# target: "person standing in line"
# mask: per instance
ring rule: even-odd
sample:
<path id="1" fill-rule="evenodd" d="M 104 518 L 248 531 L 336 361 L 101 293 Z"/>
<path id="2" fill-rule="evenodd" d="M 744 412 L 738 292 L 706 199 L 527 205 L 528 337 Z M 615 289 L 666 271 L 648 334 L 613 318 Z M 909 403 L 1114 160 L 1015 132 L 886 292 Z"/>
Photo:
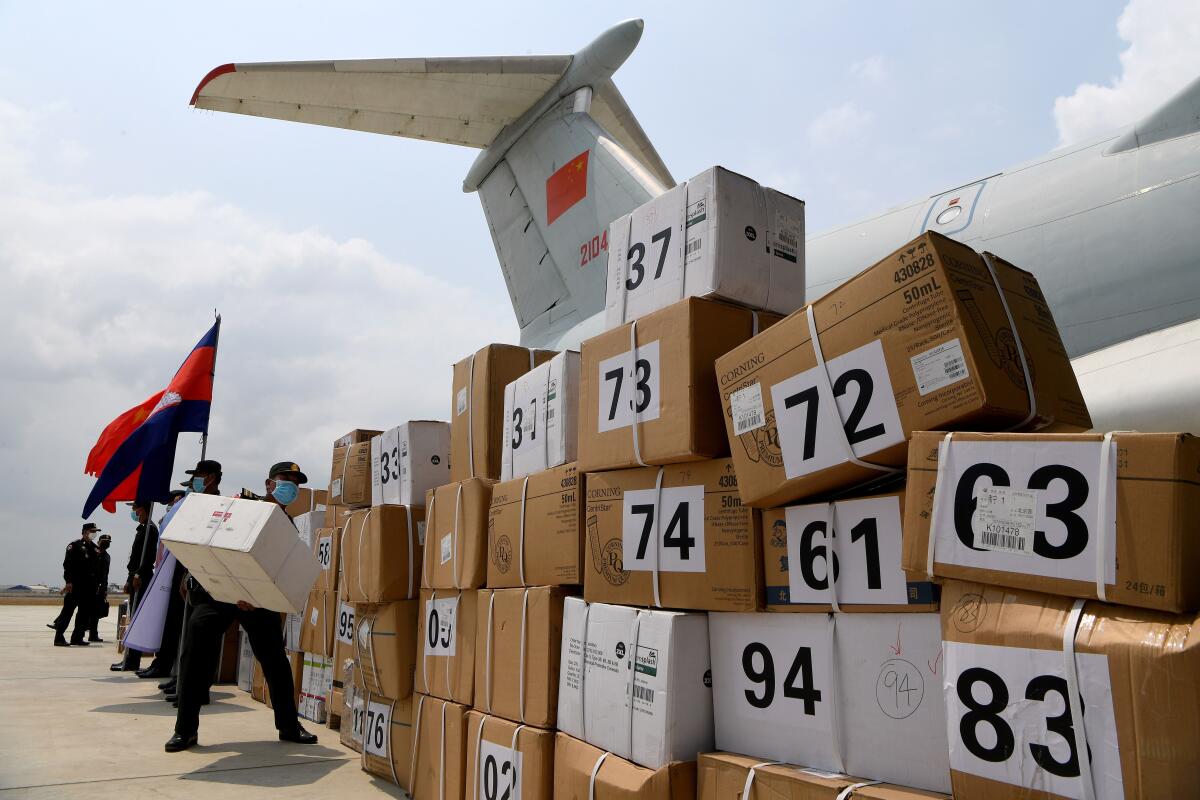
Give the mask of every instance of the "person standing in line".
<path id="1" fill-rule="evenodd" d="M 91 616 L 94 612 L 96 591 L 95 574 L 98 550 L 90 537 L 101 529 L 91 522 L 82 524 L 81 537 L 67 545 L 63 562 L 64 576 L 64 586 L 61 593 L 65 595 L 62 611 L 55 621 L 55 634 L 53 642 L 55 646 L 66 646 L 70 645 L 85 646 L 89 643 L 83 638 L 91 626 Z M 76 620 L 69 643 L 64 634 L 73 613 Z"/>
<path id="2" fill-rule="evenodd" d="M 137 604 L 131 603 L 129 614 L 131 619 L 144 598 L 144 589 L 148 587 L 151 579 L 156 558 L 159 533 L 158 528 L 150 519 L 150 503 L 138 500 L 131 503 L 131 517 L 138 523 L 127 567 L 128 576 L 124 589 Z M 111 671 L 134 671 L 138 669 L 142 653 L 126 647 L 124 658 L 110 666 Z"/>
<path id="3" fill-rule="evenodd" d="M 108 552 L 111 542 L 111 536 L 107 534 L 101 534 L 97 541 L 97 558 L 95 570 L 97 589 L 94 612 L 91 617 L 91 624 L 88 638 L 89 642 L 101 643 L 105 641 L 99 636 L 98 625 L 100 619 L 107 616 L 107 600 L 108 586 L 111 558 Z"/>
<path id="4" fill-rule="evenodd" d="M 255 607 L 244 601 L 233 604 L 216 601 L 190 576 L 186 588 L 194 609 L 185 629 L 180 659 L 178 710 L 174 735 L 165 743 L 166 752 L 178 752 L 196 746 L 200 706 L 211 685 L 216 669 L 221 640 L 231 621 L 236 619 L 245 631 L 255 657 L 260 663 L 269 691 L 279 740 L 303 744 L 316 744 L 319 738 L 303 728 L 299 722 L 291 670 L 284 646 L 281 613 Z M 268 500 L 283 508 L 295 500 L 299 492 L 299 485 L 307 482 L 307 477 L 295 462 L 280 462 L 272 465 L 265 482 Z"/>

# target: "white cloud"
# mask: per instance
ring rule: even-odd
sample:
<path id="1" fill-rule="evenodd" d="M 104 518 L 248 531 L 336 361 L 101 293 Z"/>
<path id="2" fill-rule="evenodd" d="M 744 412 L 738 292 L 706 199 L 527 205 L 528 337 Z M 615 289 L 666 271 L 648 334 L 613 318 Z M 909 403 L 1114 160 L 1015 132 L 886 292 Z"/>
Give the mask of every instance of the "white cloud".
<path id="1" fill-rule="evenodd" d="M 318 487 L 327 483 L 332 439 L 352 428 L 390 426 L 412 418 L 447 418 L 450 404 L 450 364 L 488 341 L 516 341 L 517 330 L 507 296 L 484 297 L 453 279 L 393 260 L 362 239 L 336 240 L 318 230 L 296 230 L 259 220 L 236 206 L 204 192 L 104 194 L 39 178 L 66 152 L 73 158 L 88 158 L 86 149 L 54 137 L 53 111 L 31 111 L 0 101 L 0 342 L 0 369 L 5 387 L 0 399 L 0 535 L 6 558 L 0 565 L 0 582 L 57 581 L 61 549 L 79 530 L 79 511 L 92 481 L 81 476 L 87 451 L 106 422 L 163 386 L 210 323 L 214 306 L 224 314 L 208 453 L 226 466 L 225 491 L 261 487 L 266 467 L 280 459 L 296 459 Z M 114 580 L 127 555 L 133 528 L 123 513 L 114 521 L 101 513 L 100 525 L 114 533 Z M 177 474 L 198 457 L 197 436 L 181 437 L 175 470 Z"/>
<path id="2" fill-rule="evenodd" d="M 861 108 L 851 100 L 823 112 L 808 126 L 808 134 L 811 141 L 818 145 L 825 145 L 841 143 L 856 138 L 864 132 L 874 119 L 873 114 Z"/>
<path id="3" fill-rule="evenodd" d="M 1200 4 L 1194 0 L 1130 0 L 1117 21 L 1118 34 L 1129 45 L 1120 55 L 1121 73 L 1107 85 L 1082 83 L 1072 95 L 1055 99 L 1054 113 L 1060 145 L 1067 145 L 1108 133 L 1139 120 L 1200 75 Z"/>
<path id="4" fill-rule="evenodd" d="M 888 66 L 884 56 L 880 54 L 875 54 L 865 59 L 853 63 L 849 69 L 852 75 L 868 83 L 879 85 L 884 83 L 888 77 Z"/>

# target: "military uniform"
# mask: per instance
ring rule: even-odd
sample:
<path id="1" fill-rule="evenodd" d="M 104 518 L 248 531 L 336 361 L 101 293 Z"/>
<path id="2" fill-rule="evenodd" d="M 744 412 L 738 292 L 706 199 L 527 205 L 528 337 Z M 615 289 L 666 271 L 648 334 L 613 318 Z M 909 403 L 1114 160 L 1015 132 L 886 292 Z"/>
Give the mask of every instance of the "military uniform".
<path id="1" fill-rule="evenodd" d="M 65 583 L 70 584 L 71 590 L 66 594 L 62 611 L 55 622 L 55 642 L 62 640 L 73 613 L 76 617 L 70 644 L 84 644 L 84 638 L 92 624 L 92 617 L 95 612 L 95 598 L 97 593 L 96 572 L 99 551 L 95 544 L 82 538 L 67 544 L 63 565 Z"/>
<path id="2" fill-rule="evenodd" d="M 95 570 L 96 591 L 94 612 L 91 618 L 89 641 L 101 641 L 98 630 L 98 622 L 103 616 L 107 616 L 106 611 L 111 558 L 106 549 L 96 545 L 97 559 Z M 101 539 L 101 543 L 109 535 L 105 534 Z"/>

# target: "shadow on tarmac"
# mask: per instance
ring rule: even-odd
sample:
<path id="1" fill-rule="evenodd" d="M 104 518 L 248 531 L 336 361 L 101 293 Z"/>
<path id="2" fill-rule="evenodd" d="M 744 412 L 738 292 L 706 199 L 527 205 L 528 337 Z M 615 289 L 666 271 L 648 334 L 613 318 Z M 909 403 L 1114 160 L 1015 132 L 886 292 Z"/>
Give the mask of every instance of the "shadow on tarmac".
<path id="1" fill-rule="evenodd" d="M 177 709 L 170 704 L 164 701 L 160 695 L 143 702 L 131 702 L 98 707 L 90 710 L 91 713 L 110 713 L 155 716 L 168 716 L 173 717 L 177 715 Z M 215 702 L 203 707 L 201 713 L 203 715 L 242 712 L 249 712 L 253 709 L 237 705 Z M 221 698 L 213 697 L 214 701 Z"/>
<path id="2" fill-rule="evenodd" d="M 260 741 L 246 742 L 228 742 L 205 746 L 202 739 L 201 744 L 194 748 L 195 753 L 231 753 L 203 767 L 180 776 L 180 780 L 191 780 L 225 784 L 248 785 L 276 788 L 310 784 L 347 764 L 354 766 L 357 759 L 349 758 L 341 751 L 319 745 L 301 745 Z M 286 760 L 285 763 L 263 764 L 266 758 Z"/>

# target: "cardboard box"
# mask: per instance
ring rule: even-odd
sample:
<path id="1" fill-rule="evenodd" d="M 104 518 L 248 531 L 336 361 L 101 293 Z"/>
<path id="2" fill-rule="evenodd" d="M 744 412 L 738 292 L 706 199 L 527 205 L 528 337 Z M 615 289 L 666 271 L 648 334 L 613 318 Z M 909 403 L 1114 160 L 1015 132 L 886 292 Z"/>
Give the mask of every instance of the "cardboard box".
<path id="1" fill-rule="evenodd" d="M 564 592 L 559 586 L 478 591 L 475 679 L 476 692 L 475 705 L 481 711 L 536 726 L 552 728 L 556 725 Z"/>
<path id="2" fill-rule="evenodd" d="M 355 656 L 355 630 L 356 604 L 346 601 L 344 592 L 338 595 L 338 604 L 334 635 L 334 673 L 333 677 L 335 686 L 342 686 L 346 680 L 347 662 L 352 662 Z"/>
<path id="3" fill-rule="evenodd" d="M 245 601 L 256 607 L 291 613 L 300 613 L 320 569 L 309 547 L 300 540 L 294 527 L 282 508 L 273 503 L 193 493 L 181 501 L 169 525 L 162 533 L 162 541 L 214 599 L 230 603 Z"/>
<path id="4" fill-rule="evenodd" d="M 316 531 L 324 526 L 326 507 L 322 505 L 319 509 L 292 516 L 293 523 L 301 540 L 310 547 L 315 547 Z"/>
<path id="5" fill-rule="evenodd" d="M 807 307 L 718 358 L 715 364 L 725 422 L 745 501 L 759 508 L 785 505 L 808 497 L 861 485 L 904 467 L 910 434 L 917 430 L 1006 429 L 1021 426 L 1031 413 L 1025 377 L 1005 306 L 983 258 L 968 247 L 931 231 L 921 236 L 814 302 L 811 306 L 824 366 L 820 365 L 811 339 Z M 1034 276 L 993 256 L 993 262 L 1033 377 L 1036 410 L 1026 429 L 1050 426 L 1065 430 L 1089 428 L 1092 424 L 1053 318 Z M 850 462 L 850 448 L 857 459 L 887 468 L 882 470 Z"/>
<path id="6" fill-rule="evenodd" d="M 297 650 L 317 654 L 331 660 L 334 653 L 334 636 L 337 611 L 336 595 L 330 592 L 315 588 L 310 594 L 300 621 L 301 627 Z"/>
<path id="7" fill-rule="evenodd" d="M 298 705 L 299 717 L 322 724 L 326 721 L 332 686 L 332 659 L 318 654 L 305 652 L 303 656 L 303 669 L 300 684 L 300 693 Z"/>
<path id="8" fill-rule="evenodd" d="M 1200 643 L 1195 612 L 1177 615 L 948 580 L 943 589 L 942 636 L 945 641 L 944 678 L 949 749 L 955 796 L 993 800 L 1016 796 L 1083 797 L 1079 773 L 1091 775 L 1095 798 L 1190 796 L 1200 781 L 1200 763 L 1195 744 L 1200 734 Z M 1079 700 L 1066 706 L 1070 683 L 1077 685 Z M 1072 643 L 1073 656 L 1064 653 L 1064 641 Z"/>
<path id="9" fill-rule="evenodd" d="M 763 186 L 749 178 L 716 166 L 652 199 L 611 223 L 605 317 L 607 330 L 667 306 L 687 296 L 716 296 L 741 305 L 787 315 L 805 303 L 804 202 Z"/>
<path id="10" fill-rule="evenodd" d="M 717 749 L 935 791 L 949 791 L 945 709 L 941 688 L 941 635 L 938 614 L 710 614 L 709 621 Z"/>
<path id="11" fill-rule="evenodd" d="M 465 800 L 466 717 L 469 707 L 417 694 L 414 704 L 414 728 L 413 735 L 415 742 L 410 761 L 414 768 L 408 788 L 410 796 L 417 799 L 437 797 L 441 800 Z"/>
<path id="12" fill-rule="evenodd" d="M 301 650 L 300 639 L 303 628 L 303 613 L 299 614 L 288 614 L 284 615 L 283 633 L 285 650 L 292 652 L 296 652 Z"/>
<path id="13" fill-rule="evenodd" d="M 419 420 L 407 422 L 371 439 L 371 459 L 372 505 L 423 505 L 426 491 L 449 482 L 450 470 L 450 434 L 449 423 L 439 421 Z"/>
<path id="14" fill-rule="evenodd" d="M 694 760 L 699 752 L 713 749 L 713 713 L 706 615 L 648 610 L 605 604 L 588 604 L 578 598 L 565 598 L 559 691 L 558 726 L 562 731 L 654 770 L 673 761 Z"/>
<path id="15" fill-rule="evenodd" d="M 689 298 L 637 320 L 635 342 L 631 342 L 631 323 L 586 340 L 581 346 L 581 393 L 578 466 L 581 473 L 638 466 L 633 427 L 636 415 L 638 443 L 643 463 L 657 465 L 729 456 L 729 442 L 722 435 L 722 415 L 716 378 L 712 366 L 715 360 L 779 318 L 715 301 Z"/>
<path id="16" fill-rule="evenodd" d="M 365 507 L 371 505 L 371 445 L 369 440 L 334 448 L 329 491 L 329 501 L 335 504 L 353 507 Z"/>
<path id="17" fill-rule="evenodd" d="M 327 504 L 323 524 L 319 527 L 330 528 L 340 528 L 344 526 L 346 520 L 356 509 L 347 506 L 335 504 Z"/>
<path id="18" fill-rule="evenodd" d="M 336 439 L 333 444 L 333 448 L 345 447 L 354 444 L 368 442 L 374 437 L 380 435 L 383 431 L 372 429 L 355 429 Z"/>
<path id="19" fill-rule="evenodd" d="M 374 605 L 360 605 L 356 607 L 354 660 L 358 665 L 357 680 L 359 686 L 373 694 L 379 694 L 395 699 L 404 699 L 412 695 L 417 643 L 418 603 L 415 599 Z"/>
<path id="20" fill-rule="evenodd" d="M 304 654 L 301 652 L 289 652 L 287 655 L 291 672 L 293 688 L 293 703 L 299 709 L 302 692 L 303 673 L 304 663 Z M 269 687 L 265 687 L 266 703 L 269 707 L 273 707 L 273 703 L 269 695 Z"/>
<path id="21" fill-rule="evenodd" d="M 355 700 L 361 726 L 358 736 L 358 743 L 362 753 L 361 764 L 363 770 L 401 787 L 409 787 L 411 771 L 414 762 L 414 697 L 403 700 L 395 700 L 358 691 Z M 430 760 L 437 764 L 436 750 Z M 355 734 L 351 732 L 351 739 L 353 743 Z"/>
<path id="22" fill-rule="evenodd" d="M 501 479 L 506 481 L 575 461 L 577 453 L 580 354 L 576 351 L 564 351 L 509 383 L 504 391 Z"/>
<path id="23" fill-rule="evenodd" d="M 342 704 L 341 715 L 343 722 L 340 728 L 340 740 L 342 744 L 354 751 L 361 753 L 363 744 L 363 730 L 365 726 L 365 693 L 359 690 L 355 678 L 355 669 L 352 664 L 344 676 L 342 691 Z"/>
<path id="24" fill-rule="evenodd" d="M 338 577 L 340 573 L 340 545 L 342 537 L 342 528 L 318 528 L 315 533 L 312 543 L 314 552 L 321 570 L 316 585 L 320 590 L 336 593 L 338 589 Z"/>
<path id="25" fill-rule="evenodd" d="M 340 548 L 342 568 L 341 584 L 348 602 L 387 602 L 414 598 L 417 591 L 424 539 L 424 508 L 420 506 L 388 506 L 360 510 L 350 515 L 343 527 Z"/>
<path id="26" fill-rule="evenodd" d="M 425 588 L 448 589 L 471 589 L 483 586 L 486 582 L 487 540 L 487 526 L 493 481 L 472 478 L 462 482 L 445 485 L 429 492 L 426 501 L 427 536 L 429 541 L 429 557 L 424 560 L 421 586 Z"/>
<path id="27" fill-rule="evenodd" d="M 341 714 L 345 703 L 344 692 L 343 688 L 335 684 L 332 689 L 329 704 L 326 724 L 329 729 L 335 731 L 340 731 L 342 718 Z"/>
<path id="28" fill-rule="evenodd" d="M 590 556 L 585 569 L 584 596 L 588 602 L 613 602 L 681 609 L 753 611 L 762 608 L 761 528 L 759 511 L 743 505 L 737 491 L 737 480 L 730 458 L 668 466 L 592 473 L 587 475 L 585 520 Z M 655 489 L 661 469 L 661 491 Z"/>
<path id="29" fill-rule="evenodd" d="M 923 574 L 928 569 L 930 531 L 936 519 L 933 555 L 935 575 L 1085 598 L 1098 598 L 1100 582 L 1108 602 L 1175 612 L 1200 610 L 1200 540 L 1195 530 L 1200 514 L 1200 440 L 1186 433 L 1113 433 L 1105 462 L 1103 436 L 1096 434 L 955 434 L 948 446 L 946 464 L 939 462 L 944 433 L 915 433 L 909 457 L 908 509 L 905 518 L 904 567 Z"/>
<path id="30" fill-rule="evenodd" d="M 698 784 L 697 800 L 728 800 L 744 796 L 785 800 L 951 800 L 949 795 L 886 783 L 880 783 L 863 778 L 818 771 L 785 764 L 764 764 L 760 758 L 730 753 L 719 752 L 702 754 L 697 762 Z M 750 769 L 755 769 L 750 791 L 745 788 Z"/>
<path id="31" fill-rule="evenodd" d="M 507 385 L 525 373 L 554 356 L 554 351 L 532 350 L 514 345 L 490 344 L 455 364 L 453 370 L 451 409 L 451 435 L 450 482 L 459 482 L 471 478 L 498 479 L 501 474 L 501 447 L 504 423 L 504 392 Z"/>
<path id="32" fill-rule="evenodd" d="M 324 511 L 328 501 L 327 490 L 301 487 L 297 499 L 285 507 L 287 514 L 295 520 L 306 513 Z"/>
<path id="33" fill-rule="evenodd" d="M 439 590 L 422 589 L 420 595 L 420 616 L 416 661 L 415 686 L 417 691 L 468 705 L 473 704 L 477 618 L 477 600 L 475 591 Z"/>
<path id="34" fill-rule="evenodd" d="M 550 585 L 582 585 L 583 538 L 580 478 L 574 463 L 493 485 L 488 522 L 488 546 L 487 585 L 491 588 Z"/>
<path id="35" fill-rule="evenodd" d="M 239 626 L 238 631 L 238 663 L 236 677 L 236 684 L 239 689 L 246 692 L 251 692 L 255 659 L 246 634 Z"/>
<path id="36" fill-rule="evenodd" d="M 508 796 L 524 800 L 553 800 L 555 731 L 519 724 L 472 710 L 466 714 L 466 767 L 465 785 L 466 797 L 472 800 Z"/>
<path id="37" fill-rule="evenodd" d="M 554 797 L 558 800 L 608 800 L 615 797 L 625 800 L 693 800 L 696 796 L 696 762 L 673 762 L 657 769 L 647 769 L 561 732 L 555 738 Z"/>
<path id="38" fill-rule="evenodd" d="M 845 612 L 894 612 L 937 611 L 938 588 L 920 572 L 907 573 L 901 566 L 902 525 L 905 494 L 902 490 L 842 499 L 832 502 L 763 510 L 763 542 L 767 611 L 827 612 L 831 610 L 829 554 L 833 553 L 838 567 L 833 573 L 838 610 Z"/>
<path id="39" fill-rule="evenodd" d="M 271 707 L 270 697 L 266 687 L 265 678 L 260 664 L 255 658 L 252 665 L 251 696 L 253 700 L 266 704 Z"/>

